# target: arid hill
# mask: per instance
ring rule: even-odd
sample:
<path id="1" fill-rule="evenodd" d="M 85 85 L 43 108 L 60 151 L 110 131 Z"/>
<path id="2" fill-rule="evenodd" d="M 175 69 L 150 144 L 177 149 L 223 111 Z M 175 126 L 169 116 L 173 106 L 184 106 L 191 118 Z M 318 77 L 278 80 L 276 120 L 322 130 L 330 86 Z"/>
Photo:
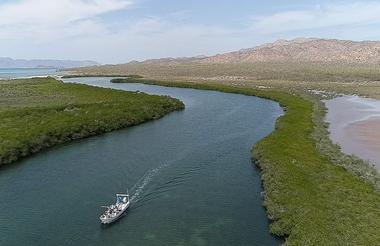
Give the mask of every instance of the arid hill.
<path id="1" fill-rule="evenodd" d="M 268 62 L 307 62 L 330 63 L 367 64 L 380 64 L 380 41 L 365 41 L 359 42 L 342 40 L 328 39 L 304 38 L 299 38 L 292 40 L 279 40 L 273 43 L 265 44 L 257 47 L 209 57 L 200 61 L 203 63 L 245 63 Z"/>
<path id="2" fill-rule="evenodd" d="M 230 63 L 247 63 L 270 62 L 308 62 L 327 63 L 350 64 L 380 64 L 380 41 L 360 41 L 362 42 L 344 40 L 307 38 L 298 38 L 293 40 L 279 40 L 273 43 L 269 43 L 252 48 L 244 49 L 237 51 L 208 57 L 204 56 L 171 58 L 152 59 L 140 62 L 134 61 L 130 63 L 135 64 L 151 64 L 176 65 L 186 63 L 216 64 L 221 63 L 227 64 Z"/>

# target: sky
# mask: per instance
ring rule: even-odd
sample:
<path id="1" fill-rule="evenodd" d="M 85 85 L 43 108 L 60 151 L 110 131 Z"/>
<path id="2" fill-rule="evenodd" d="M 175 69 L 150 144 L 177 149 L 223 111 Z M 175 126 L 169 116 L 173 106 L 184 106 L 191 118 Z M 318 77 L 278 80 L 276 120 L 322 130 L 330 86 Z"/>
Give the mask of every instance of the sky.
<path id="1" fill-rule="evenodd" d="M 299 37 L 311 37 L 356 40 L 380 40 L 380 1 L 371 0 L 367 1 L 349 0 L 342 1 L 326 0 L 268 0 L 264 1 L 248 0 L 84 0 L 0 0 L 0 57 L 9 57 L 21 59 L 55 59 L 94 60 L 104 64 L 115 63 L 124 63 L 134 60 L 142 60 L 151 58 L 211 55 L 252 47 L 279 39 L 291 39 Z"/>

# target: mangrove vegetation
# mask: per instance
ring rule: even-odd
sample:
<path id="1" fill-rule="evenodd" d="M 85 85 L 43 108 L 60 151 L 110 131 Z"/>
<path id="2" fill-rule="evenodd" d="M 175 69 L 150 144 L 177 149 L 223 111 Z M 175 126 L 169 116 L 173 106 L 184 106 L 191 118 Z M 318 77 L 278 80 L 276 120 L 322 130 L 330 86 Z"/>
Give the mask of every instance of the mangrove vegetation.
<path id="1" fill-rule="evenodd" d="M 162 117 L 170 112 L 183 109 L 184 105 L 181 101 L 165 96 L 155 96 L 137 92 L 128 92 L 117 90 L 94 87 L 85 85 L 64 83 L 51 78 L 36 78 L 30 79 L 0 81 L 0 165 L 7 164 L 46 148 L 59 144 L 135 125 Z"/>

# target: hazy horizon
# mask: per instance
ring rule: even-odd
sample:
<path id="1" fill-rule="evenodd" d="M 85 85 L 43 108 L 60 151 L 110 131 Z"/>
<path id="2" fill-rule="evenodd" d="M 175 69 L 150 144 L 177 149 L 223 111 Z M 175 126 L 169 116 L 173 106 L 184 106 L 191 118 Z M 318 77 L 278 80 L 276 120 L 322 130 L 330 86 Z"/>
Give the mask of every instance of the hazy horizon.
<path id="1" fill-rule="evenodd" d="M 279 2 L 271 0 L 265 2 L 242 0 L 238 1 L 222 0 L 215 5 L 215 1 L 184 1 L 165 0 L 161 1 L 145 0 L 22 0 L 14 1 L 6 0 L 0 2 L 0 57 L 10 57 L 16 59 L 92 60 L 104 64 L 125 63 L 134 60 L 140 60 L 168 57 L 185 57 L 201 55 L 212 55 L 251 47 L 280 39 L 291 39 L 299 37 L 311 37 L 341 39 L 358 41 L 365 40 L 380 40 L 380 35 L 377 30 L 380 23 L 380 2 L 372 1 L 313 1 L 288 0 Z"/>

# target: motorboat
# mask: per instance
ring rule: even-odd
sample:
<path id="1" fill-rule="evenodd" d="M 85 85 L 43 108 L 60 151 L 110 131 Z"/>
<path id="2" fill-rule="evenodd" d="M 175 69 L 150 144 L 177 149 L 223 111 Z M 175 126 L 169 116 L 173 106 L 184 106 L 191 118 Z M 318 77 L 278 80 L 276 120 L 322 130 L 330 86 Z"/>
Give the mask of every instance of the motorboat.
<path id="1" fill-rule="evenodd" d="M 109 224 L 116 221 L 117 220 L 121 217 L 128 208 L 130 204 L 130 199 L 129 194 L 117 194 L 116 197 L 116 203 L 112 205 L 108 206 L 101 206 L 107 209 L 100 217 L 101 223 L 104 224 Z"/>

